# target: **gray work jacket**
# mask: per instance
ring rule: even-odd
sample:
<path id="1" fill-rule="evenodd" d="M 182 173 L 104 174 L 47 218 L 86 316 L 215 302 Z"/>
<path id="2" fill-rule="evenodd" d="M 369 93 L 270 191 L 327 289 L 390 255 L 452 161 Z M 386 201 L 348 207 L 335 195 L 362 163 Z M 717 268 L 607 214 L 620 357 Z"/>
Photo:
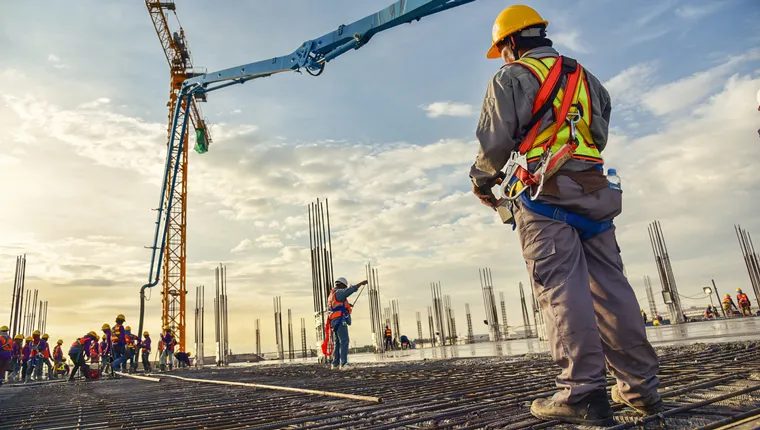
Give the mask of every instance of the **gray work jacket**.
<path id="1" fill-rule="evenodd" d="M 494 76 L 488 85 L 476 133 L 480 146 L 478 155 L 470 171 L 470 176 L 476 185 L 483 185 L 506 165 L 512 151 L 517 149 L 516 142 L 519 138 L 521 128 L 530 121 L 535 98 L 540 86 L 539 82 L 527 68 L 515 64 L 502 67 Z M 595 144 L 601 153 L 607 143 L 611 106 L 610 96 L 599 80 L 584 68 L 586 73 L 592 110 L 590 131 Z M 559 55 L 557 51 L 551 47 L 539 47 L 526 52 L 523 56 L 532 58 L 555 57 Z M 573 171 L 582 171 L 588 169 L 593 163 L 577 160 L 569 160 L 562 169 Z M 550 125 L 552 119 L 550 110 L 545 116 L 541 126 L 541 131 Z"/>

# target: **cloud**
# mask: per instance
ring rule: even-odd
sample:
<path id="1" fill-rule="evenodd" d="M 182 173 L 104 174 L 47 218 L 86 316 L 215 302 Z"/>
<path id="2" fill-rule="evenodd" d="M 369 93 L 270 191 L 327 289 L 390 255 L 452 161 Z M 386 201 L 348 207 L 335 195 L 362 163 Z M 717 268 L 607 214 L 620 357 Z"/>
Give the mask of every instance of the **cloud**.
<path id="1" fill-rule="evenodd" d="M 580 53 L 588 53 L 591 51 L 584 45 L 583 38 L 578 30 L 573 30 L 568 32 L 562 32 L 554 34 L 551 37 L 552 41 L 561 46 L 563 46 L 575 52 Z"/>
<path id="2" fill-rule="evenodd" d="M 722 2 L 714 1 L 700 5 L 695 5 L 689 4 L 678 7 L 675 11 L 676 15 L 683 19 L 696 20 L 712 14 L 718 11 L 725 4 Z"/>
<path id="3" fill-rule="evenodd" d="M 419 106 L 420 108 L 426 111 L 429 118 L 436 118 L 444 116 L 467 117 L 475 116 L 477 113 L 476 109 L 470 104 L 448 101 L 436 102 L 426 105 Z"/>
<path id="4" fill-rule="evenodd" d="M 230 250 L 230 252 L 235 254 L 238 253 L 244 253 L 249 251 L 253 249 L 254 246 L 252 241 L 251 240 L 246 238 L 247 239 L 243 239 L 240 243 Z"/>
<path id="5" fill-rule="evenodd" d="M 618 107 L 629 108 L 640 101 L 643 93 L 643 89 L 651 86 L 657 66 L 654 62 L 636 64 L 624 70 L 604 83 L 604 85 L 610 94 L 613 104 L 617 110 Z"/>
<path id="6" fill-rule="evenodd" d="M 65 69 L 69 68 L 69 66 L 65 64 L 61 63 L 61 61 L 59 57 L 53 54 L 49 54 L 47 58 L 48 62 L 52 63 L 54 68 L 59 69 Z"/>

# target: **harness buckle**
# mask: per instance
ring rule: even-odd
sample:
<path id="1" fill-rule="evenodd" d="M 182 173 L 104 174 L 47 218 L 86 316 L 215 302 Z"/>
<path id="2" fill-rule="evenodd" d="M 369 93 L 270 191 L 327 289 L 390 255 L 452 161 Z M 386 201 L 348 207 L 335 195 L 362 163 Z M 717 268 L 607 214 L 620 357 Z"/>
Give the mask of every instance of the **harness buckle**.
<path id="1" fill-rule="evenodd" d="M 518 168 L 522 168 L 526 171 L 528 171 L 528 165 L 526 156 L 514 150 L 510 155 L 510 158 L 507 163 L 504 171 L 505 173 L 505 177 L 499 187 L 500 192 L 503 200 L 511 202 L 515 201 L 528 187 L 524 187 L 513 196 L 509 194 L 509 189 L 514 183 L 512 179 L 514 178 Z"/>

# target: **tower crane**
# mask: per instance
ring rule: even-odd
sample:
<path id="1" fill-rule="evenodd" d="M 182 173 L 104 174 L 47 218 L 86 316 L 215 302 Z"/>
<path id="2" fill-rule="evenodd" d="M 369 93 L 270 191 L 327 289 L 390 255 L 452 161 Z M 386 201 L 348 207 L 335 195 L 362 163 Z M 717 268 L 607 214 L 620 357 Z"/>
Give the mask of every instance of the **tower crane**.
<path id="1" fill-rule="evenodd" d="M 173 252 L 181 249 L 181 255 L 178 259 L 182 275 L 182 288 L 184 288 L 184 212 L 186 205 L 185 194 L 178 190 L 186 190 L 187 171 L 186 166 L 188 131 L 188 120 L 198 129 L 192 115 L 192 109 L 187 109 L 188 103 L 192 105 L 194 100 L 203 98 L 210 92 L 252 80 L 290 71 L 299 72 L 303 69 L 312 76 L 318 76 L 323 73 L 328 62 L 349 51 L 361 48 L 376 34 L 403 24 L 418 21 L 424 17 L 475 1 L 471 0 L 399 0 L 380 11 L 347 25 L 340 25 L 336 30 L 315 39 L 307 41 L 290 54 L 208 73 L 191 76 L 187 69 L 183 69 L 184 79 L 175 87 L 174 73 L 172 92 L 173 108 L 170 119 L 169 136 L 162 186 L 153 242 L 148 282 L 140 288 L 140 310 L 139 333 L 143 331 L 145 300 L 145 290 L 158 284 L 161 273 L 162 259 L 166 257 L 176 258 Z M 182 207 L 181 247 L 172 244 L 172 223 L 177 210 L 175 205 Z M 184 337 L 184 293 L 179 297 L 182 308 L 182 333 Z M 166 2 L 145 1 L 151 11 L 152 3 L 161 8 Z M 184 163 L 178 163 L 179 156 L 173 155 L 185 153 Z M 162 32 L 157 25 L 157 31 L 163 44 Z M 172 267 L 163 262 L 164 271 Z M 172 61 L 167 50 L 167 58 L 171 65 Z"/>
<path id="2" fill-rule="evenodd" d="M 144 0 L 170 68 L 170 89 L 168 105 L 168 142 L 177 141 L 181 144 L 167 147 L 167 163 L 176 175 L 172 188 L 163 188 L 160 212 L 166 216 L 163 234 L 164 244 L 161 250 L 163 255 L 162 304 L 162 327 L 169 327 L 178 341 L 179 351 L 185 351 L 186 343 L 186 238 L 187 216 L 188 146 L 188 134 L 183 129 L 181 135 L 173 125 L 173 115 L 176 109 L 185 113 L 184 118 L 189 117 L 196 134 L 195 151 L 201 154 L 207 152 L 211 139 L 210 135 L 197 102 L 206 101 L 205 94 L 195 94 L 189 97 L 179 98 L 184 81 L 199 74 L 193 68 L 192 59 L 181 24 L 176 32 L 171 30 L 168 19 L 170 12 L 176 19 L 176 5 L 174 0 Z"/>

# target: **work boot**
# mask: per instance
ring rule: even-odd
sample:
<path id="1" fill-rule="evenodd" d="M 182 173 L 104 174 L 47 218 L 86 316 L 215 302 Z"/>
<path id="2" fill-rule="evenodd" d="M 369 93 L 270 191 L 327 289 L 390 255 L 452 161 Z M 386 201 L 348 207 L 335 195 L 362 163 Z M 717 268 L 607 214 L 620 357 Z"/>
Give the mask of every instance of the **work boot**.
<path id="1" fill-rule="evenodd" d="M 566 423 L 585 425 L 598 426 L 610 425 L 614 424 L 613 415 L 610 404 L 607 398 L 606 391 L 598 391 L 591 394 L 579 402 L 572 404 L 565 404 L 556 402 L 550 398 L 546 399 L 538 399 L 534 400 L 531 406 L 531 414 L 537 418 L 544 420 L 557 420 Z"/>
<path id="2" fill-rule="evenodd" d="M 647 404 L 643 401 L 635 405 L 624 398 L 620 393 L 618 386 L 616 385 L 612 387 L 611 394 L 612 401 L 618 404 L 622 404 L 634 409 L 640 414 L 644 416 L 648 416 L 655 415 L 663 411 L 664 407 L 661 399 L 658 399 L 656 402 Z"/>
<path id="3" fill-rule="evenodd" d="M 348 371 L 352 369 L 354 367 L 349 363 L 345 363 L 347 364 L 343 364 L 340 368 L 340 370 L 344 371 Z"/>

